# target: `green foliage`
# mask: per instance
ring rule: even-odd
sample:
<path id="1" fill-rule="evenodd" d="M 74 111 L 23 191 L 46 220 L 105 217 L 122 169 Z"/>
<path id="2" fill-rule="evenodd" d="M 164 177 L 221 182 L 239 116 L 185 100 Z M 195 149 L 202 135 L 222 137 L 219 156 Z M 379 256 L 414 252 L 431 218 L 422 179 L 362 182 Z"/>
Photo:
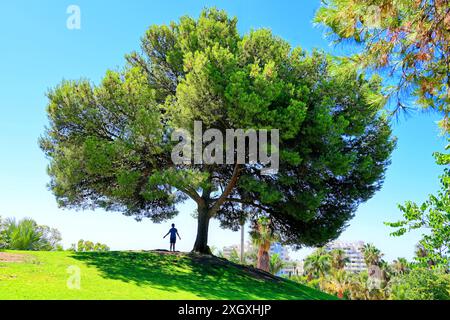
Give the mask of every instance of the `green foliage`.
<path id="1" fill-rule="evenodd" d="M 393 282 L 391 290 L 391 298 L 395 300 L 450 300 L 450 280 L 449 275 L 436 270 L 432 270 L 420 268 L 416 268 L 409 273 L 398 277 Z"/>
<path id="2" fill-rule="evenodd" d="M 441 127 L 449 133 L 450 93 L 450 76 L 448 64 L 450 57 L 450 17 L 448 9 L 449 5 L 448 1 L 420 0 L 323 0 L 321 8 L 317 12 L 315 21 L 327 27 L 329 34 L 333 35 L 337 41 L 352 40 L 363 50 L 346 60 L 350 64 L 365 68 L 370 68 L 381 72 L 388 80 L 390 86 L 386 88 L 387 95 L 395 99 L 397 103 L 397 110 L 410 108 L 410 93 L 414 94 L 418 103 L 425 109 L 432 108 L 443 113 L 444 118 L 440 123 Z M 390 84 L 396 80 L 395 86 Z"/>
<path id="3" fill-rule="evenodd" d="M 369 286 L 369 276 L 367 271 L 363 271 L 358 273 L 351 275 L 351 280 L 349 296 L 350 300 L 370 300 L 373 296 L 373 291 Z"/>
<path id="4" fill-rule="evenodd" d="M 403 220 L 395 222 L 387 222 L 386 225 L 398 229 L 390 234 L 394 236 L 401 236 L 410 230 L 423 229 L 428 231 L 422 235 L 422 239 L 419 242 L 419 254 L 416 255 L 415 259 L 422 267 L 443 267 L 450 270 L 450 172 L 448 166 L 441 178 L 441 190 L 436 195 L 430 195 L 428 200 L 420 205 L 408 200 L 404 205 L 399 205 L 399 209 L 403 212 Z M 438 164 L 446 165 L 450 164 L 450 159 L 449 154 L 436 153 L 435 156 L 437 160 Z"/>
<path id="5" fill-rule="evenodd" d="M 210 218 L 218 218 L 225 228 L 239 225 L 242 211 L 251 212 L 255 219 L 259 212 L 269 216 L 283 242 L 297 246 L 322 244 L 338 236 L 361 202 L 368 200 L 380 187 L 395 143 L 387 120 L 382 111 L 380 79 L 368 79 L 321 52 L 307 53 L 264 29 L 251 31 L 242 36 L 238 32 L 236 19 L 217 9 L 204 9 L 197 20 L 187 16 L 169 25 L 151 26 L 142 39 L 141 54 L 134 52 L 126 56 L 127 64 L 121 71 L 108 71 L 100 84 L 95 85 L 86 80 L 63 82 L 48 92 L 48 108 L 49 126 L 39 145 L 49 159 L 50 187 L 62 208 L 100 208 L 122 212 L 137 219 L 149 218 L 158 223 L 177 214 L 176 205 L 190 198 L 197 202 L 199 223 L 204 231 Z M 183 128 L 193 135 L 193 120 L 203 121 L 204 129 L 216 128 L 223 132 L 227 129 L 280 129 L 280 167 L 277 174 L 260 175 L 261 164 L 234 165 L 172 164 L 171 151 L 175 143 L 170 140 L 170 135 L 176 128 Z M 198 233 L 195 251 L 208 252 L 205 235 Z"/>
<path id="6" fill-rule="evenodd" d="M 304 264 L 304 272 L 310 280 L 315 279 L 324 278 L 327 273 L 331 270 L 332 256 L 322 248 L 319 248 L 305 259 Z"/>
<path id="7" fill-rule="evenodd" d="M 5 222 L 1 216 L 0 217 L 0 250 L 8 247 L 8 243 L 7 230 Z"/>
<path id="8" fill-rule="evenodd" d="M 374 246 L 369 244 L 364 247 L 364 257 L 368 265 L 378 267 L 381 273 L 371 274 L 367 271 L 352 273 L 339 268 L 331 267 L 333 259 L 331 254 L 319 249 L 305 259 L 304 269 L 305 276 L 296 276 L 291 279 L 295 281 L 340 297 L 355 300 L 385 300 L 389 299 L 398 300 L 450 300 L 450 275 L 445 272 L 445 268 L 422 268 L 416 264 L 412 264 L 403 258 L 398 258 L 390 265 L 380 258 L 384 255 Z"/>
<path id="9" fill-rule="evenodd" d="M 274 233 L 272 225 L 270 220 L 266 217 L 260 217 L 254 222 L 254 226 L 250 232 L 251 242 L 257 247 L 263 247 L 267 251 L 270 247 L 271 243 L 277 240 L 278 236 Z"/>
<path id="10" fill-rule="evenodd" d="M 339 270 L 344 269 L 346 263 L 350 262 L 350 260 L 346 255 L 344 250 L 340 249 L 334 249 L 330 252 L 332 261 L 331 262 L 331 267 L 335 270 Z"/>
<path id="11" fill-rule="evenodd" d="M 404 258 L 396 258 L 398 259 L 394 260 L 391 266 L 395 274 L 398 275 L 404 274 L 409 272 L 410 270 L 410 263 Z"/>
<path id="12" fill-rule="evenodd" d="M 58 230 L 44 225 L 38 225 L 32 218 L 25 218 L 19 221 L 12 218 L 10 218 L 0 222 L 0 245 L 7 249 L 20 250 L 49 251 L 61 249 L 60 240 L 61 242 L 61 235 Z"/>
<path id="13" fill-rule="evenodd" d="M 273 254 L 270 256 L 269 263 L 269 272 L 275 275 L 279 272 L 285 267 L 286 263 L 280 258 L 279 254 Z"/>
<path id="14" fill-rule="evenodd" d="M 239 254 L 235 248 L 233 248 L 233 250 L 231 252 L 229 258 L 228 256 L 228 260 L 230 260 L 232 262 L 239 264 L 241 263 L 241 260 Z"/>
<path id="15" fill-rule="evenodd" d="M 95 243 L 91 241 L 87 240 L 86 241 L 81 239 L 77 242 L 76 246 L 74 243 L 72 246 L 72 251 L 83 252 L 100 252 L 109 251 L 110 249 L 107 245 L 99 243 Z"/>
<path id="16" fill-rule="evenodd" d="M 382 262 L 382 257 L 383 255 L 379 249 L 377 248 L 372 244 L 368 243 L 369 244 L 365 244 L 362 250 L 364 260 L 367 266 L 380 266 Z"/>
<path id="17" fill-rule="evenodd" d="M 338 298 L 344 298 L 344 296 L 348 296 L 350 292 L 352 281 L 351 274 L 347 272 L 343 269 L 333 269 L 333 271 L 328 275 L 325 278 L 322 285 L 323 290 L 328 293 L 337 295 Z"/>

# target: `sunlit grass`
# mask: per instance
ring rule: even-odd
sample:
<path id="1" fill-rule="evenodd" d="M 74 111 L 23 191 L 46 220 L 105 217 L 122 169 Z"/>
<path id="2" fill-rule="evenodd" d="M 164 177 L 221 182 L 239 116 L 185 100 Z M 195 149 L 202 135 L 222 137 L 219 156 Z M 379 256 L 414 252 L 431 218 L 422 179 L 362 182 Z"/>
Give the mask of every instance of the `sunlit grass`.
<path id="1" fill-rule="evenodd" d="M 290 281 L 265 278 L 248 270 L 215 258 L 207 258 L 199 256 L 182 254 L 176 255 L 151 252 L 109 252 L 99 253 L 49 252 L 29 252 L 7 251 L 11 253 L 28 255 L 25 260 L 18 262 L 0 262 L 0 299 L 334 299 L 331 296 Z M 80 271 L 80 289 L 68 289 L 67 281 L 71 275 L 67 272 L 70 266 L 78 267 Z"/>

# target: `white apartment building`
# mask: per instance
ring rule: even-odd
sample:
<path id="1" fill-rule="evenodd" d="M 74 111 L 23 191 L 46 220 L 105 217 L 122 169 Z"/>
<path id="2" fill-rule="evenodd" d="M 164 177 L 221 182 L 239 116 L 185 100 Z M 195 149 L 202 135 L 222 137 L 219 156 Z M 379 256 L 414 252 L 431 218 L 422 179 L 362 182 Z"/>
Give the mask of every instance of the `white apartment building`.
<path id="1" fill-rule="evenodd" d="M 366 266 L 362 252 L 362 248 L 364 247 L 364 241 L 349 242 L 337 241 L 333 241 L 325 246 L 325 251 L 331 251 L 335 249 L 342 249 L 345 253 L 346 257 L 351 261 L 345 264 L 345 270 L 357 273 L 362 271 L 367 270 L 367 266 Z"/>

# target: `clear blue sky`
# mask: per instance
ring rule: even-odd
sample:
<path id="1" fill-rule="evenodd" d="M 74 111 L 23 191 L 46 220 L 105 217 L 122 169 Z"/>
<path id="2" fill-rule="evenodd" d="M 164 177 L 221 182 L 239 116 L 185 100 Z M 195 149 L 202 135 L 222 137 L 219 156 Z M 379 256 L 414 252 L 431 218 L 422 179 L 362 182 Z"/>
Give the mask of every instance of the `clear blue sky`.
<path id="1" fill-rule="evenodd" d="M 45 187 L 49 179 L 46 173 L 47 162 L 36 143 L 47 122 L 45 113 L 46 103 L 45 92 L 63 79 L 88 78 L 95 82 L 99 81 L 106 70 L 123 66 L 123 55 L 139 47 L 139 40 L 149 25 L 167 23 L 185 14 L 197 16 L 203 7 L 216 6 L 239 18 L 239 31 L 243 33 L 253 28 L 268 27 L 293 45 L 309 49 L 316 47 L 334 53 L 337 49 L 329 46 L 320 29 L 314 27 L 311 21 L 319 1 L 152 1 L 99 1 L 59 0 L 23 1 L 1 1 L 0 11 L 0 215 L 21 218 L 27 216 L 32 217 L 40 223 L 56 227 L 63 233 L 65 247 L 81 238 L 106 243 L 114 249 L 140 249 L 165 248 L 168 244 L 162 238 L 172 221 L 158 225 L 149 221 L 137 222 L 118 213 L 107 213 L 100 211 L 71 211 L 58 209 L 53 196 Z M 408 200 L 421 201 L 438 189 L 438 178 L 443 169 L 435 165 L 432 152 L 442 150 L 447 141 L 440 137 L 435 121 L 440 117 L 432 114 L 418 114 L 410 118 L 393 124 L 395 134 L 398 138 L 398 146 L 392 157 L 392 164 L 388 169 L 384 186 L 371 200 L 361 206 L 340 239 L 372 242 L 384 252 L 388 261 L 400 256 L 411 257 L 419 235 L 415 234 L 393 239 L 382 222 L 397 220 L 401 216 L 396 204 Z M 191 250 L 195 238 L 196 222 L 191 216 L 193 204 L 187 203 L 180 207 L 181 214 L 173 221 L 178 225 L 182 239 L 177 246 L 181 250 Z M 210 229 L 210 244 L 219 247 L 239 242 L 239 233 L 220 229 L 215 221 Z M 66 9 L 71 3 L 81 7 L 81 30 L 68 30 Z M 304 251 L 294 256 L 302 256 Z"/>

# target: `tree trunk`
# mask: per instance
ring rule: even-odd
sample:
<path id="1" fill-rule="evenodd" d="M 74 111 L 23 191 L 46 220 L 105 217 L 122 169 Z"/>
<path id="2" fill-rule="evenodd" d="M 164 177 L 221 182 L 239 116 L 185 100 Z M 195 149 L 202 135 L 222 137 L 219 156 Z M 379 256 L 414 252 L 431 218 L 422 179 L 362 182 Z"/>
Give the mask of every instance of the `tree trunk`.
<path id="1" fill-rule="evenodd" d="M 244 228 L 245 224 L 243 222 L 241 225 L 241 248 L 240 253 L 241 263 L 244 264 Z"/>
<path id="2" fill-rule="evenodd" d="M 269 259 L 269 253 L 265 250 L 260 248 L 258 254 L 257 268 L 258 268 L 267 272 L 270 272 Z"/>
<path id="3" fill-rule="evenodd" d="M 208 234 L 209 222 L 210 218 L 208 212 L 208 210 L 199 206 L 197 210 L 198 210 L 198 222 L 197 235 L 193 250 L 191 251 L 204 254 L 211 254 L 211 251 L 207 243 L 208 241 Z"/>

